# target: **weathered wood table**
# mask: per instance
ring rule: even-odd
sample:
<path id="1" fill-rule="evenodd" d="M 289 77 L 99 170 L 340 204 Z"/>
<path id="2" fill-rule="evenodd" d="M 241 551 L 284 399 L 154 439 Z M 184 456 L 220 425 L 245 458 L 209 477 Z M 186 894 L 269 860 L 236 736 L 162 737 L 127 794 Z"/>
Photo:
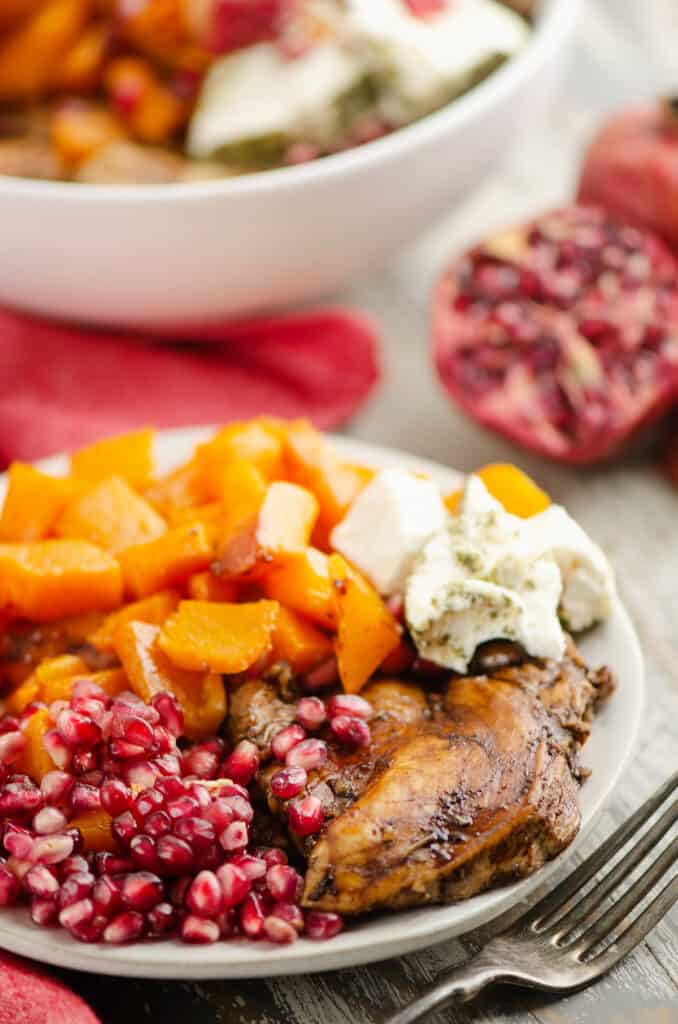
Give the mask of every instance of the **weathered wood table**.
<path id="1" fill-rule="evenodd" d="M 354 436 L 403 448 L 466 469 L 496 458 L 515 458 L 515 452 L 456 416 L 440 392 L 427 356 L 427 300 L 436 271 L 448 254 L 496 225 L 569 197 L 582 146 L 602 112 L 619 104 L 678 86 L 678 0 L 587 0 L 566 80 L 544 123 L 531 126 L 523 145 L 467 204 L 397 262 L 340 299 L 370 311 L 382 325 L 386 342 L 386 381 L 379 396 L 350 430 Z M 586 473 L 559 469 L 526 457 L 520 461 L 602 541 L 616 566 L 623 596 L 640 634 L 647 663 L 648 697 L 641 742 L 630 768 L 584 850 L 596 844 L 678 765 L 678 497 L 650 465 L 640 463 Z M 230 982 L 193 985 L 115 980 L 69 974 L 67 979 L 89 1000 L 106 1024 L 180 1024 L 380 1024 L 389 1008 L 412 996 L 444 966 L 459 961 L 480 939 L 476 934 L 407 957 L 352 971 L 274 981 Z M 560 1001 L 508 989 L 498 990 L 470 1007 L 450 1009 L 439 1016 L 447 1022 L 573 1024 L 675 1024 L 678 1020 L 678 913 L 674 912 L 624 964 L 589 990 Z"/>

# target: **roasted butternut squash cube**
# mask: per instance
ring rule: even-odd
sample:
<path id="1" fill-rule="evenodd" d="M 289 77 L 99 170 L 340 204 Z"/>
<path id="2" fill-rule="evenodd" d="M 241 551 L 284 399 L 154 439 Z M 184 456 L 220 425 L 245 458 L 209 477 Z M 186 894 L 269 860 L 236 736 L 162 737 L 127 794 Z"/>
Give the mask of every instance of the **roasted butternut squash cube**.
<path id="1" fill-rule="evenodd" d="M 155 694 L 165 691 L 174 694 L 183 711 L 185 722 L 185 733 L 190 739 L 199 740 L 217 733 L 227 713 L 227 699 L 222 676 L 216 672 L 188 671 L 179 667 L 168 658 L 158 644 L 161 628 L 151 624 L 131 621 L 123 624 L 117 632 L 115 642 L 117 651 L 130 683 L 130 687 L 143 701 L 150 702 Z"/>
<path id="2" fill-rule="evenodd" d="M 49 704 L 56 700 L 69 700 L 77 682 L 84 679 L 91 683 L 100 687 L 108 696 L 113 697 L 129 689 L 129 683 L 123 669 L 117 668 L 98 672 L 81 672 L 60 678 L 56 678 L 43 682 L 41 689 L 41 699 Z"/>
<path id="3" fill-rule="evenodd" d="M 341 681 L 347 693 L 358 693 L 386 658 L 400 643 L 400 630 L 377 591 L 337 553 L 329 557 L 329 570 L 334 589 L 334 596 L 338 627 L 335 646 Z"/>
<path id="4" fill-rule="evenodd" d="M 85 0 L 46 0 L 25 20 L 0 38 L 0 101 L 20 101 L 37 99 L 48 85 L 60 59 L 74 43 L 85 26 L 89 13 L 89 3 Z"/>
<path id="5" fill-rule="evenodd" d="M 143 544 L 160 536 L 167 531 L 166 523 L 147 501 L 137 495 L 121 477 L 113 476 L 102 481 L 82 495 L 68 503 L 56 526 L 56 531 L 60 536 L 86 539 L 115 554 L 133 545 Z"/>
<path id="6" fill-rule="evenodd" d="M 147 428 L 118 436 L 104 439 L 76 451 L 71 457 L 71 472 L 74 477 L 97 482 L 113 476 L 122 477 L 135 491 L 148 485 L 153 469 L 153 457 L 152 453 L 153 431 Z"/>
<path id="7" fill-rule="evenodd" d="M 223 481 L 224 470 L 232 461 L 244 461 L 250 463 L 267 481 L 278 477 L 282 469 L 283 446 L 279 434 L 266 423 L 253 420 L 248 422 L 238 422 L 230 424 L 219 431 L 212 440 L 198 447 L 195 458 L 204 491 L 213 497 L 221 499 L 226 487 Z"/>
<path id="8" fill-rule="evenodd" d="M 108 616 L 98 629 L 90 637 L 90 642 L 100 650 L 113 651 L 116 631 L 124 624 L 131 621 L 138 621 L 158 625 L 162 624 L 176 608 L 180 599 L 179 593 L 173 589 L 159 592 L 135 602 L 130 603 Z"/>
<path id="9" fill-rule="evenodd" d="M 0 519 L 0 541 L 31 542 L 44 539 L 50 535 L 56 522 L 67 504 L 79 490 L 79 485 L 70 479 L 58 478 L 47 475 L 29 465 L 17 462 L 11 465 L 8 474 L 7 490 Z"/>
<path id="10" fill-rule="evenodd" d="M 192 574 L 207 569 L 214 557 L 212 541 L 204 524 L 189 524 L 171 530 L 152 541 L 126 548 L 119 557 L 124 583 L 129 594 L 136 598 L 141 598 L 163 589 L 168 589 L 181 584 Z"/>
<path id="11" fill-rule="evenodd" d="M 301 616 L 285 607 L 279 607 L 273 638 L 273 656 L 275 660 L 287 662 L 295 674 L 302 674 L 310 670 L 333 654 L 333 644 L 329 637 Z"/>
<path id="12" fill-rule="evenodd" d="M 336 625 L 336 619 L 332 584 L 330 578 L 328 556 L 313 547 L 309 547 L 303 552 L 288 553 L 274 561 L 259 582 L 266 596 L 295 611 L 326 629 L 333 630 Z"/>
<path id="13" fill-rule="evenodd" d="M 178 609 L 165 623 L 158 642 L 161 649 L 173 663 L 185 669 L 221 672 L 227 674 L 237 674 L 250 668 L 271 652 L 275 627 L 279 608 L 277 602 L 261 600 L 256 602 L 239 604 L 187 601 L 181 602 Z"/>
<path id="14" fill-rule="evenodd" d="M 110 610 L 119 605 L 122 598 L 122 580 L 119 563 L 111 554 L 83 540 L 55 539 L 41 541 L 31 544 L 0 544 L 0 608 L 9 608 L 16 617 L 46 622 L 92 610 Z"/>
<path id="15" fill-rule="evenodd" d="M 102 809 L 85 812 L 71 820 L 68 825 L 69 828 L 77 828 L 81 835 L 85 853 L 112 852 L 118 851 L 118 844 L 112 829 L 112 817 Z"/>
<path id="16" fill-rule="evenodd" d="M 52 729 L 54 725 L 46 708 L 40 708 L 31 715 L 23 729 L 24 736 L 26 740 L 26 746 L 20 758 L 15 764 L 13 770 L 30 776 L 38 784 L 46 774 L 57 767 L 44 746 L 43 741 L 45 733 Z"/>
<path id="17" fill-rule="evenodd" d="M 169 522 L 174 522 L 173 515 L 177 509 L 190 507 L 204 500 L 199 489 L 195 464 L 192 460 L 170 473 L 151 482 L 143 491 L 144 496 Z"/>
<path id="18" fill-rule="evenodd" d="M 189 595 L 194 600 L 206 602 L 236 602 L 241 588 L 235 580 L 222 579 L 211 572 L 203 572 L 189 578 L 187 587 Z"/>

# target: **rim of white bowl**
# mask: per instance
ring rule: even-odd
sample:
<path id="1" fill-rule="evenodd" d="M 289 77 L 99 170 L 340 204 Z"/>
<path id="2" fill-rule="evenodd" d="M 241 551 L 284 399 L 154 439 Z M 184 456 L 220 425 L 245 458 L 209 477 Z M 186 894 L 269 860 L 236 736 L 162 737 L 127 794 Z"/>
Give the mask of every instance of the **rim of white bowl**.
<path id="1" fill-rule="evenodd" d="M 298 187 L 322 179 L 331 179 L 362 168 L 387 163 L 403 152 L 408 152 L 433 139 L 441 132 L 462 127 L 491 109 L 499 100 L 522 86 L 538 68 L 554 58 L 558 49 L 569 37 L 577 18 L 581 0 L 541 0 L 542 6 L 529 43 L 517 57 L 511 59 L 464 95 L 452 101 L 440 110 L 371 143 L 301 165 L 245 174 L 237 177 L 204 182 L 145 185 L 102 185 L 29 179 L 0 175 L 0 193 L 83 202 L 102 201 L 163 201 L 171 197 L 197 201 L 208 197 L 255 194 Z"/>

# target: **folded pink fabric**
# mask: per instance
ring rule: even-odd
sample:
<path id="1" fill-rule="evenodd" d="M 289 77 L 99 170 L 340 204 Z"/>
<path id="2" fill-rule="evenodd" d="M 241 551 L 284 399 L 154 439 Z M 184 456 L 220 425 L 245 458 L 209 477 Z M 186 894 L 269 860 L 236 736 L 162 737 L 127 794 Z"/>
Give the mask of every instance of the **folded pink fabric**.
<path id="1" fill-rule="evenodd" d="M 66 326 L 7 311 L 0 311 L 0 467 L 15 459 L 27 460 L 81 445 L 102 436 L 146 424 L 162 427 L 214 423 L 266 413 L 283 416 L 306 416 L 325 429 L 346 421 L 369 395 L 379 380 L 378 336 L 375 328 L 365 317 L 339 310 L 317 310 L 267 319 L 144 336 Z"/>
<path id="2" fill-rule="evenodd" d="M 0 1024 L 100 1024 L 99 1020 L 91 1010 L 80 998 L 47 974 L 12 956 L 0 952 Z"/>

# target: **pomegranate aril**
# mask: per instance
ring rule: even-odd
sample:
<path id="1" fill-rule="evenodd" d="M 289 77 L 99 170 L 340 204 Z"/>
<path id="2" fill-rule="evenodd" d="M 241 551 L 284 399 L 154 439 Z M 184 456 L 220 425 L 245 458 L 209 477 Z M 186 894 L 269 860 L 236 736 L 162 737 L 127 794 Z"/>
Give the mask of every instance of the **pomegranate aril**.
<path id="1" fill-rule="evenodd" d="M 177 837 L 169 835 L 159 838 L 156 847 L 156 854 L 160 870 L 166 874 L 181 874 L 193 864 L 193 852 L 188 843 Z"/>
<path id="2" fill-rule="evenodd" d="M 130 843 L 129 849 L 136 866 L 149 870 L 154 870 L 158 867 L 156 841 L 150 836 L 142 834 L 133 837 Z"/>
<path id="3" fill-rule="evenodd" d="M 74 816 L 93 811 L 99 810 L 101 806 L 101 796 L 100 789 L 93 786 L 77 782 L 71 791 L 69 803 Z"/>
<path id="4" fill-rule="evenodd" d="M 308 772 L 319 768 L 327 762 L 328 753 L 327 746 L 323 740 L 312 738 L 303 741 L 293 747 L 287 754 L 285 760 L 286 768 L 303 768 Z"/>
<path id="5" fill-rule="evenodd" d="M 216 920 L 219 927 L 221 938 L 230 938 L 237 934 L 238 928 L 238 913 L 235 907 L 232 907 L 218 915 Z"/>
<path id="6" fill-rule="evenodd" d="M 343 919 L 338 915 L 334 913 L 315 911 L 311 911 L 306 914 L 305 923 L 305 930 L 307 935 L 310 939 L 323 941 L 335 937 L 343 929 Z"/>
<path id="7" fill-rule="evenodd" d="M 132 910 L 143 911 L 147 910 L 161 902 L 164 894 L 164 889 L 162 881 L 158 876 L 150 872 L 137 872 L 126 876 L 122 883 L 121 894 L 123 902 Z"/>
<path id="8" fill-rule="evenodd" d="M 252 780 L 259 767 L 259 754 L 257 746 L 249 741 L 243 739 L 234 749 L 222 766 L 222 774 L 239 784 L 246 785 Z"/>
<path id="9" fill-rule="evenodd" d="M 219 879 L 212 871 L 203 870 L 194 879 L 186 895 L 186 905 L 193 913 L 199 916 L 212 918 L 217 916 L 220 912 L 222 907 L 223 897 Z"/>
<path id="10" fill-rule="evenodd" d="M 216 872 L 222 892 L 224 905 L 229 908 L 240 904 L 250 892 L 252 883 L 243 870 L 232 863 L 228 863 L 220 867 Z"/>
<path id="11" fill-rule="evenodd" d="M 33 855 L 34 837 L 31 832 L 15 825 L 10 825 L 6 831 L 4 836 L 3 843 L 5 850 L 14 857 L 24 860 L 33 860 Z"/>
<path id="12" fill-rule="evenodd" d="M 247 853 L 233 855 L 230 859 L 229 863 L 233 866 L 238 868 L 249 880 L 253 882 L 264 877 L 266 875 L 268 868 L 265 860 Z"/>
<path id="13" fill-rule="evenodd" d="M 280 800 L 289 800 L 301 793 L 305 787 L 307 782 L 307 773 L 304 767 L 293 767 L 282 769 L 274 774 L 271 779 L 270 784 L 272 793 Z"/>
<path id="14" fill-rule="evenodd" d="M 268 869 L 266 876 L 266 884 L 271 897 L 277 902 L 294 902 L 301 879 L 293 867 L 286 865 L 276 865 Z"/>
<path id="15" fill-rule="evenodd" d="M 73 853 L 74 847 L 74 842 L 72 837 L 64 834 L 59 835 L 37 837 L 33 845 L 33 856 L 37 863 L 49 864 L 58 864 L 65 860 Z"/>
<path id="16" fill-rule="evenodd" d="M 223 849 L 227 852 L 233 853 L 238 852 L 246 848 L 248 844 L 249 838 L 248 828 L 246 822 L 234 821 L 223 830 L 219 837 L 219 842 Z"/>
<path id="17" fill-rule="evenodd" d="M 37 925 L 43 927 L 47 927 L 55 923 L 57 919 L 59 910 L 57 903 L 54 899 L 46 898 L 35 898 L 31 900 L 30 909 L 31 920 Z"/>
<path id="18" fill-rule="evenodd" d="M 181 708 L 177 701 L 171 694 L 164 692 L 155 695 L 152 701 L 152 706 L 158 713 L 163 726 L 168 730 L 171 735 L 177 738 L 183 735 L 184 731 L 184 716 Z"/>
<path id="19" fill-rule="evenodd" d="M 13 906 L 19 894 L 19 884 L 18 880 L 12 871 L 8 868 L 6 863 L 0 859 L 0 907 L 4 907 Z"/>
<path id="20" fill-rule="evenodd" d="M 211 750 L 195 747 L 187 752 L 184 756 L 183 761 L 183 768 L 185 775 L 192 775 L 202 779 L 211 780 L 216 778 L 219 770 L 219 755 Z"/>
<path id="21" fill-rule="evenodd" d="M 25 736 L 20 732 L 12 731 L 0 735 L 0 763 L 7 765 L 15 763 L 21 756 L 26 748 L 27 742 Z"/>
<path id="22" fill-rule="evenodd" d="M 101 740 L 101 731 L 98 725 L 89 718 L 67 708 L 59 714 L 56 724 L 58 733 L 66 744 L 71 750 L 90 749 Z"/>
<path id="23" fill-rule="evenodd" d="M 327 716 L 324 702 L 319 698 L 310 696 L 302 698 L 297 702 L 296 711 L 296 717 L 299 724 L 308 731 L 314 731 L 318 729 L 325 723 Z"/>
<path id="24" fill-rule="evenodd" d="M 59 903 L 62 908 L 67 907 L 89 897 L 95 883 L 95 878 L 89 871 L 70 874 L 63 882 L 59 890 Z"/>
<path id="25" fill-rule="evenodd" d="M 10 715 L 6 715 L 0 718 L 0 736 L 4 735 L 8 733 L 17 731 L 20 726 L 19 720 L 15 717 Z"/>
<path id="26" fill-rule="evenodd" d="M 91 719 L 100 726 L 103 717 L 106 711 L 106 705 L 100 700 L 82 696 L 71 696 L 70 709 L 86 717 Z M 62 703 L 57 701 L 50 708 L 50 713 L 54 719 L 52 709 L 57 704 Z"/>
<path id="27" fill-rule="evenodd" d="M 154 812 L 147 817 L 143 823 L 144 834 L 154 839 L 156 839 L 171 832 L 173 825 L 172 821 L 169 816 L 165 811 L 160 810 Z"/>
<path id="28" fill-rule="evenodd" d="M 283 729 L 275 735 L 271 743 L 271 750 L 275 758 L 280 761 L 284 762 L 288 753 L 298 744 L 305 740 L 306 736 L 306 731 L 298 723 L 293 723 Z"/>
<path id="29" fill-rule="evenodd" d="M 132 811 L 139 824 L 143 824 L 144 820 L 154 812 L 164 807 L 165 799 L 161 793 L 156 789 L 149 789 L 139 793 L 134 802 Z"/>
<path id="30" fill-rule="evenodd" d="M 174 825 L 174 834 L 188 843 L 196 851 L 207 849 L 215 843 L 216 835 L 214 825 L 209 821 L 196 817 L 190 817 L 177 821 Z"/>
<path id="31" fill-rule="evenodd" d="M 289 860 L 284 850 L 276 847 L 258 847 L 253 852 L 254 856 L 262 858 L 266 864 L 267 869 L 277 864 L 286 864 Z"/>
<path id="32" fill-rule="evenodd" d="M 270 911 L 270 916 L 278 917 L 290 924 L 300 934 L 304 929 L 304 918 L 302 910 L 298 905 L 291 903 L 283 903 L 279 902 L 274 904 Z"/>
<path id="33" fill-rule="evenodd" d="M 112 723 L 112 735 L 114 740 L 119 740 L 145 751 L 152 749 L 154 744 L 154 734 L 151 724 L 138 715 L 114 715 Z"/>
<path id="34" fill-rule="evenodd" d="M 165 808 L 170 817 L 174 820 L 179 820 L 186 817 L 199 815 L 200 805 L 194 798 L 188 795 L 184 795 L 173 800 L 168 801 Z"/>
<path id="35" fill-rule="evenodd" d="M 94 858 L 94 865 L 95 869 L 100 876 L 114 876 L 126 873 L 135 869 L 134 861 L 129 858 L 120 856 L 106 851 L 103 851 L 96 854 Z"/>
<path id="36" fill-rule="evenodd" d="M 248 798 L 238 795 L 235 795 L 224 798 L 229 807 L 232 809 L 236 821 L 242 821 L 249 825 L 252 821 L 254 816 L 254 810 Z"/>
<path id="37" fill-rule="evenodd" d="M 29 780 L 25 782 L 8 782 L 0 792 L 0 817 L 32 817 L 42 808 L 44 801 L 41 791 Z"/>
<path id="38" fill-rule="evenodd" d="M 70 875 L 80 872 L 87 872 L 91 869 L 88 862 L 83 856 L 76 854 L 72 854 L 59 864 L 59 873 L 61 878 L 64 879 Z"/>
<path id="39" fill-rule="evenodd" d="M 373 706 L 365 699 L 356 694 L 338 694 L 331 697 L 327 704 L 327 711 L 330 719 L 340 716 L 348 716 L 366 720 L 372 719 L 373 711 Z"/>
<path id="40" fill-rule="evenodd" d="M 164 777 L 158 779 L 154 787 L 158 792 L 162 794 L 166 801 L 175 799 L 188 793 L 188 788 L 181 778 L 175 777 Z"/>
<path id="41" fill-rule="evenodd" d="M 271 941 L 277 944 L 289 944 L 297 940 L 298 934 L 293 926 L 277 916 L 267 916 L 264 921 L 264 929 L 266 937 Z"/>
<path id="42" fill-rule="evenodd" d="M 175 754 L 161 754 L 153 759 L 149 766 L 150 770 L 154 773 L 155 780 L 163 776 L 177 777 L 181 772 L 181 763 L 179 757 Z"/>
<path id="43" fill-rule="evenodd" d="M 252 892 L 245 899 L 240 907 L 239 916 L 240 927 L 245 935 L 252 940 L 256 940 L 262 938 L 264 934 L 264 923 L 266 915 L 264 902 L 259 894 Z"/>
<path id="44" fill-rule="evenodd" d="M 25 726 L 35 713 L 46 708 L 46 704 L 41 701 L 32 701 L 24 708 L 19 717 L 19 721 L 21 729 Z"/>
<path id="45" fill-rule="evenodd" d="M 91 893 L 91 897 L 95 912 L 95 914 L 104 916 L 110 919 L 120 908 L 122 903 L 121 888 L 119 883 L 108 876 L 103 876 L 96 881 Z"/>
<path id="46" fill-rule="evenodd" d="M 86 898 L 73 903 L 70 903 L 62 908 L 59 913 L 58 919 L 61 926 L 69 930 L 74 928 L 91 920 L 94 916 L 94 908 L 91 900 Z"/>
<path id="47" fill-rule="evenodd" d="M 128 785 L 138 787 L 141 789 L 153 788 L 158 777 L 158 773 L 151 763 L 143 759 L 129 759 L 124 762 L 123 772 L 124 778 Z M 177 764 L 176 773 L 180 770 Z"/>
<path id="48" fill-rule="evenodd" d="M 145 924 L 144 916 L 137 911 L 129 910 L 118 915 L 108 924 L 103 932 L 103 940 L 110 944 L 122 944 L 132 942 L 140 938 L 144 932 Z"/>
<path id="49" fill-rule="evenodd" d="M 155 936 L 166 935 L 175 929 L 177 922 L 177 916 L 175 908 L 169 903 L 165 902 L 161 902 L 149 910 L 146 916 L 150 934 Z"/>
<path id="50" fill-rule="evenodd" d="M 158 725 L 153 729 L 153 749 L 160 754 L 168 754 L 176 751 L 176 741 L 169 731 L 163 726 Z"/>
<path id="51" fill-rule="evenodd" d="M 58 769 L 62 770 L 68 767 L 71 762 L 72 757 L 72 753 L 59 732 L 55 729 L 46 731 L 43 737 L 42 742 L 46 751 Z"/>
<path id="52" fill-rule="evenodd" d="M 59 884 L 57 879 L 53 873 L 44 865 L 35 865 L 24 877 L 23 882 L 24 888 L 33 896 L 40 899 L 54 899 L 57 895 L 59 891 Z"/>
<path id="53" fill-rule="evenodd" d="M 69 930 L 72 937 L 81 942 L 90 944 L 98 942 L 102 939 L 104 929 L 107 923 L 106 918 L 100 917 L 95 917 L 90 920 L 86 920 L 74 923 Z"/>
<path id="54" fill-rule="evenodd" d="M 220 832 L 228 825 L 236 819 L 236 812 L 226 798 L 217 798 L 213 803 L 204 810 L 203 817 L 206 821 L 212 823 L 215 829 Z"/>
<path id="55" fill-rule="evenodd" d="M 182 920 L 180 931 L 180 936 L 183 942 L 193 944 L 211 944 L 217 941 L 220 937 L 220 928 L 216 921 L 211 920 L 191 914 L 189 914 Z"/>
<path id="56" fill-rule="evenodd" d="M 362 719 L 344 715 L 340 715 L 330 720 L 330 728 L 333 735 L 341 744 L 356 749 L 369 746 L 371 742 L 371 734 L 369 725 Z"/>
<path id="57" fill-rule="evenodd" d="M 110 706 L 111 699 L 101 687 L 87 679 L 82 678 L 77 680 L 73 685 L 71 692 L 71 700 L 88 699 L 96 700 L 101 703 L 106 707 Z"/>
<path id="58" fill-rule="evenodd" d="M 335 685 L 339 680 L 339 672 L 336 657 L 332 657 L 323 662 L 306 675 L 303 681 L 304 688 L 309 692 L 314 692 L 320 690 L 324 690 Z"/>
<path id="59" fill-rule="evenodd" d="M 128 845 L 137 834 L 139 830 L 138 824 L 132 812 L 128 810 L 114 818 L 112 824 L 112 830 L 114 834 L 124 845 Z"/>
<path id="60" fill-rule="evenodd" d="M 125 760 L 134 760 L 142 757 L 145 752 L 145 748 L 139 745 L 133 744 L 121 739 L 115 739 L 110 742 L 109 747 L 110 752 L 113 757 Z"/>
<path id="61" fill-rule="evenodd" d="M 324 823 L 324 810 L 322 802 L 316 796 L 310 795 L 301 800 L 293 801 L 289 806 L 289 824 L 291 831 L 302 838 L 318 832 Z"/>
<path id="62" fill-rule="evenodd" d="M 42 779 L 40 784 L 40 788 L 46 803 L 51 806 L 56 806 L 65 803 L 69 795 L 74 783 L 73 776 L 65 772 L 54 770 L 45 774 Z"/>

